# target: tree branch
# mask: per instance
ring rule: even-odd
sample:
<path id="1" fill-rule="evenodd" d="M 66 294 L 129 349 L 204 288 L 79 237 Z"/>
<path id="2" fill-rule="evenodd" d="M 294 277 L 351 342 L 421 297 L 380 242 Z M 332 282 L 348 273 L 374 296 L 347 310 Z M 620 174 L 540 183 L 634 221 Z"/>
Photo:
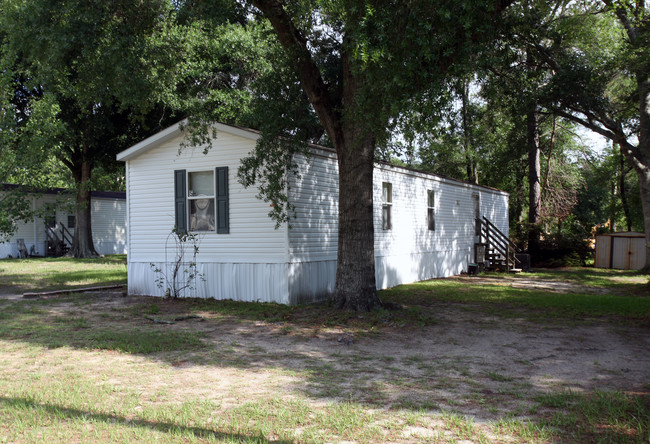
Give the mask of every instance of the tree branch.
<path id="1" fill-rule="evenodd" d="M 610 0 L 603 0 L 607 7 L 614 11 L 622 25 L 625 29 L 632 44 L 635 44 L 637 39 L 638 35 L 637 29 L 633 26 L 628 17 L 627 12 L 628 12 L 624 7 L 620 5 L 616 5 Z"/>
<path id="2" fill-rule="evenodd" d="M 307 41 L 285 10 L 280 2 L 276 0 L 252 0 L 253 5 L 261 11 L 270 22 L 276 32 L 279 41 L 293 59 L 299 77 L 304 90 L 308 97 L 327 133 L 336 146 L 338 134 L 341 134 L 340 127 L 340 98 L 333 98 L 321 75 L 320 71 L 313 59 L 307 45 Z"/>
<path id="3" fill-rule="evenodd" d="M 636 168 L 644 168 L 642 163 L 640 161 L 640 151 L 638 147 L 629 143 L 622 129 L 618 129 L 604 128 L 593 121 L 600 121 L 593 116 L 578 110 L 574 110 L 586 116 L 586 119 L 581 118 L 569 112 L 558 110 L 553 111 L 558 115 L 583 126 L 619 144 L 620 150 Z"/>

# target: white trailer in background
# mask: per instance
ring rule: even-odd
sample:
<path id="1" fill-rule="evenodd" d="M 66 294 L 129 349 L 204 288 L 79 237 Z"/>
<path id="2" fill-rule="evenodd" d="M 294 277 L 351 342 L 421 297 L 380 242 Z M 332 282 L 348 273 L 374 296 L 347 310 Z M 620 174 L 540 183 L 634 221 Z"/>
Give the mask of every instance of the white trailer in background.
<path id="1" fill-rule="evenodd" d="M 35 216 L 29 221 L 15 221 L 16 231 L 8 240 L 0 244 L 0 258 L 20 256 L 18 247 L 19 239 L 23 241 L 28 252 L 36 256 L 45 256 L 47 251 L 47 241 L 46 226 L 49 226 L 59 233 L 62 227 L 74 234 L 75 220 L 73 205 L 73 198 L 63 189 L 50 188 L 42 192 L 36 193 L 30 198 L 32 202 L 32 210 L 36 211 L 47 205 L 50 209 L 46 212 L 48 217 Z M 100 254 L 126 254 L 126 192 L 112 192 L 92 191 L 91 196 L 91 221 L 93 238 L 96 250 Z M 3 188 L 5 192 L 17 186 L 4 183 Z"/>

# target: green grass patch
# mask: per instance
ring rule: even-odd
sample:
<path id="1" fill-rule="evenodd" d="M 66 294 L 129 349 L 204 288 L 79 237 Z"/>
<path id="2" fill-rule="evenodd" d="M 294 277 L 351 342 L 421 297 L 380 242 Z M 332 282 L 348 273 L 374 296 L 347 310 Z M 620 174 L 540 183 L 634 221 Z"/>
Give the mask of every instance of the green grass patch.
<path id="1" fill-rule="evenodd" d="M 567 391 L 558 393 L 541 395 L 536 399 L 540 406 L 551 409 L 543 422 L 548 426 L 557 430 L 563 439 L 578 442 L 646 443 L 650 441 L 650 399 L 646 396 L 635 395 L 618 392 L 597 392 L 586 395 Z"/>
<path id="2" fill-rule="evenodd" d="M 50 301 L 37 301 L 44 304 L 35 305 L 31 302 L 20 302 L 6 306 L 0 317 L 0 338 L 25 341 L 48 348 L 70 347 L 81 349 L 92 349 L 109 350 L 137 354 L 147 354 L 172 351 L 195 350 L 204 346 L 200 336 L 197 332 L 178 331 L 169 329 L 156 329 L 156 326 L 124 326 L 107 323 L 102 326 L 95 326 L 93 320 L 80 315 L 70 316 L 53 314 L 45 309 Z"/>
<path id="3" fill-rule="evenodd" d="M 100 285 L 117 285 L 126 284 L 127 278 L 126 255 L 110 255 L 102 258 L 88 259 L 78 259 L 65 257 L 53 258 L 0 259 L 0 293 L 11 294 L 18 294 L 29 291 L 46 291 Z"/>
<path id="4" fill-rule="evenodd" d="M 437 324 L 436 315 L 442 309 L 441 319 L 455 319 L 456 313 L 469 327 L 467 333 L 479 337 L 482 325 L 504 325 L 511 315 L 541 322 L 516 324 L 533 335 L 560 319 L 578 322 L 599 312 L 606 316 L 599 325 L 613 325 L 618 319 L 647 320 L 646 297 L 623 296 L 618 290 L 629 283 L 609 282 L 605 294 L 565 294 L 515 288 L 507 284 L 516 277 L 495 278 L 495 285 L 450 279 L 418 283 L 380 292 L 380 298 L 392 307 L 368 313 L 342 312 L 323 304 L 292 307 L 282 305 L 189 299 L 178 300 L 71 293 L 47 299 L 0 301 L 0 442 L 368 442 L 551 442 L 648 442 L 649 398 L 617 392 L 580 393 L 567 391 L 541 394 L 530 379 L 506 366 L 494 366 L 472 356 L 429 355 L 429 349 L 439 337 L 445 347 L 454 345 L 454 338 L 430 335 L 441 330 L 421 327 Z M 153 323 L 145 317 L 170 320 L 186 314 L 199 314 L 203 318 L 163 325 Z M 336 340 L 342 336 L 355 338 L 349 347 Z M 434 341 L 418 345 L 421 332 Z M 393 354 L 395 345 L 409 351 Z M 628 307 L 620 301 L 636 301 L 637 305 Z"/>
<path id="5" fill-rule="evenodd" d="M 549 269 L 535 269 L 533 273 L 523 273 L 522 276 L 529 276 L 541 279 L 556 281 L 571 282 L 590 287 L 601 287 L 601 288 L 642 285 L 648 283 L 649 275 L 641 272 L 625 270 L 594 268 L 592 267 L 565 267 L 567 268 Z"/>
<path id="6" fill-rule="evenodd" d="M 479 283 L 475 284 L 449 279 L 438 279 L 403 285 L 381 292 L 382 300 L 394 302 L 409 307 L 434 307 L 443 304 L 464 304 L 470 309 L 475 309 L 487 314 L 509 317 L 523 317 L 533 320 L 565 319 L 569 318 L 578 321 L 588 317 L 611 316 L 642 322 L 650 322 L 650 298 L 616 291 L 605 291 L 601 293 L 561 293 L 535 289 L 517 288 L 510 285 L 508 280 L 498 280 L 494 283 Z M 609 281 L 608 288 L 617 288 L 628 285 Z"/>

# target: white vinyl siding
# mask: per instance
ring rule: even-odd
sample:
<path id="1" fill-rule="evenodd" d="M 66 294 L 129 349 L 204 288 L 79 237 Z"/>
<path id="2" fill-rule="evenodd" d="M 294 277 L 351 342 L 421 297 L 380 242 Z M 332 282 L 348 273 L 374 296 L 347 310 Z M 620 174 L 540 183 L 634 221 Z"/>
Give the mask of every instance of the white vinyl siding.
<path id="1" fill-rule="evenodd" d="M 275 222 L 268 217 L 269 204 L 257 199 L 258 188 L 244 189 L 236 178 L 241 159 L 254 149 L 257 133 L 217 124 L 218 136 L 207 156 L 199 150 L 186 150 L 178 155 L 181 137 L 170 128 L 122 153 L 117 157 L 127 161 L 127 178 L 129 202 L 129 293 L 162 295 L 162 290 L 156 288 L 150 262 L 158 264 L 171 261 L 174 252 L 167 239 L 174 223 L 174 171 L 184 170 L 188 173 L 227 166 L 229 177 L 230 234 L 226 236 L 211 232 L 199 233 L 198 269 L 207 276 L 190 295 L 198 297 L 289 303 L 308 302 L 323 299 L 334 291 L 338 242 L 338 170 L 336 156 L 332 151 L 312 146 L 310 156 L 298 155 L 294 158 L 299 176 L 289 175 L 287 186 L 289 202 L 293 209 L 289 223 L 275 230 Z M 474 204 L 471 193 L 480 193 L 481 213 L 508 234 L 507 193 L 427 174 L 382 164 L 375 167 L 373 178 L 376 285 L 380 289 L 424 279 L 453 275 L 465 270 L 473 255 L 474 241 Z M 382 230 L 382 186 L 383 182 L 391 184 L 392 230 Z M 428 228 L 429 191 L 434 191 L 435 231 Z"/>
<path id="2" fill-rule="evenodd" d="M 91 221 L 94 245 L 99 254 L 122 254 L 126 252 L 126 200 L 122 198 L 91 197 Z M 0 244 L 0 258 L 9 255 L 16 257 L 18 253 L 16 239 L 23 239 L 29 252 L 33 244 L 37 255 L 44 255 L 46 250 L 45 219 L 40 217 L 25 221 L 16 221 L 17 230 L 8 242 Z M 68 222 L 69 216 L 74 216 L 73 199 L 69 197 L 46 194 L 37 198 L 32 198 L 32 209 L 35 203 L 37 210 L 47 204 L 55 206 L 55 223 L 64 226 L 72 235 L 75 228 L 68 228 Z"/>
<path id="3" fill-rule="evenodd" d="M 480 193 L 481 212 L 507 234 L 508 230 L 507 210 L 508 194 L 500 191 L 386 165 L 378 165 L 374 172 L 374 227 L 377 287 L 383 288 L 424 279 L 454 275 L 466 270 L 473 254 L 474 242 L 474 206 L 473 193 Z M 335 155 L 328 151 L 314 149 L 309 159 L 299 155 L 295 160 L 298 166 L 299 177 L 289 179 L 289 199 L 295 206 L 295 218 L 290 221 L 289 237 L 290 269 L 290 286 L 292 298 L 297 301 L 322 298 L 333 290 L 335 276 L 338 233 L 338 196 L 337 167 Z M 383 198 L 383 183 L 391 183 L 392 230 L 384 230 L 382 214 Z M 434 191 L 435 231 L 429 230 L 427 216 L 429 206 L 428 191 Z"/>
<path id="4" fill-rule="evenodd" d="M 253 187 L 246 189 L 238 181 L 236 176 L 241 158 L 247 155 L 254 147 L 254 141 L 219 131 L 218 142 L 205 156 L 200 149 L 186 149 L 179 155 L 181 136 L 171 139 L 128 161 L 130 262 L 154 262 L 172 254 L 172 242 L 168 237 L 174 224 L 174 171 L 183 169 L 189 173 L 204 171 L 218 167 L 228 166 L 230 229 L 230 234 L 226 236 L 211 232 L 199 233 L 199 247 L 198 262 L 232 262 L 287 263 L 287 242 L 286 225 L 275 230 L 275 224 L 268 216 L 270 205 L 256 198 L 257 189 Z"/>
<path id="5" fill-rule="evenodd" d="M 91 198 L 91 218 L 93 241 L 96 249 L 99 254 L 121 254 L 126 253 L 126 203 L 125 199 L 100 198 Z M 67 215 L 64 219 L 67 225 Z"/>
<path id="6" fill-rule="evenodd" d="M 313 261 L 336 260 L 338 243 L 338 167 L 334 154 L 319 150 L 307 159 L 301 154 L 294 159 L 298 167 L 298 176 L 289 176 L 289 200 L 294 206 L 293 219 L 289 222 L 290 228 L 288 233 L 289 243 L 290 262 L 308 262 Z"/>

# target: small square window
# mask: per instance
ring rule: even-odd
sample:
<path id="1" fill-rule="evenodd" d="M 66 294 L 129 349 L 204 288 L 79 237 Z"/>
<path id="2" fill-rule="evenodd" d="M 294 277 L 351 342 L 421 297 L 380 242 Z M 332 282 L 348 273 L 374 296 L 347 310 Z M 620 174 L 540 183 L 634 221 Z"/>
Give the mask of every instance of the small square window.
<path id="1" fill-rule="evenodd" d="M 75 227 L 75 221 L 76 223 L 75 216 L 73 215 L 68 215 L 67 222 L 67 227 L 71 229 L 74 229 Z"/>

